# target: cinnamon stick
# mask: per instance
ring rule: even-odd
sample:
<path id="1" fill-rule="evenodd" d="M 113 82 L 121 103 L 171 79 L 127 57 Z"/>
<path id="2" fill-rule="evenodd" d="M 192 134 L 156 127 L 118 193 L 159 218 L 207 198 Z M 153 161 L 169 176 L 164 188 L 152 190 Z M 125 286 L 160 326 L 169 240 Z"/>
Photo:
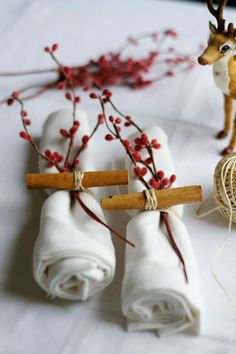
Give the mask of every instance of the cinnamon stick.
<path id="1" fill-rule="evenodd" d="M 161 209 L 169 207 L 180 204 L 184 204 L 197 202 L 201 202 L 203 199 L 202 190 L 201 186 L 185 186 L 185 187 L 165 189 L 161 190 L 156 190 L 155 193 L 157 200 L 158 205 L 158 209 Z M 127 210 L 136 209 L 145 210 L 146 200 L 144 193 L 132 193 L 134 194 L 114 195 L 106 198 L 102 198 L 101 203 L 102 208 L 106 210 Z"/>
<path id="2" fill-rule="evenodd" d="M 72 190 L 75 188 L 74 177 L 73 173 L 66 172 L 64 173 L 42 174 L 26 174 L 26 185 L 28 189 L 49 189 Z M 83 177 L 82 184 L 84 188 L 99 187 L 105 186 L 120 185 L 124 185 L 128 184 L 128 171 L 117 170 L 119 171 L 98 171 L 94 172 L 90 171 L 85 172 Z"/>

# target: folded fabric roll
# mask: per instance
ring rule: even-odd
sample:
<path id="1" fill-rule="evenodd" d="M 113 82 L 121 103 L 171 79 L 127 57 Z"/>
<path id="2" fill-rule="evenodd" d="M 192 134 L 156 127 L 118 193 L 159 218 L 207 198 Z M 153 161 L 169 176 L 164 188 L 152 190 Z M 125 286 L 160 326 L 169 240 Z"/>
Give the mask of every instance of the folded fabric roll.
<path id="1" fill-rule="evenodd" d="M 184 258 L 188 277 L 188 283 L 186 282 L 181 264 L 177 255 L 170 243 L 166 229 L 161 219 L 160 211 L 151 211 L 135 212 L 135 216 L 129 221 L 127 228 L 127 238 L 136 245 L 135 249 L 126 246 L 125 259 L 125 271 L 122 289 L 122 311 L 127 319 L 127 329 L 131 331 L 151 329 L 156 329 L 159 335 L 165 335 L 186 330 L 194 335 L 199 333 L 200 314 L 201 310 L 199 275 L 198 270 L 187 230 L 180 217 L 182 213 L 182 206 L 177 206 L 170 209 L 168 215 L 170 226 L 176 243 Z M 163 170 L 168 177 L 174 173 L 174 168 L 167 142 L 167 135 L 158 127 L 151 127 L 144 130 L 149 139 L 157 139 L 162 147 L 154 152 L 154 156 L 158 170 Z M 129 192 L 140 192 L 145 188 L 140 181 L 135 178 L 132 164 L 127 157 L 125 163 L 130 177 Z M 131 143 L 137 135 L 130 137 Z M 143 159 L 148 157 L 142 152 Z"/>
<path id="2" fill-rule="evenodd" d="M 33 268 L 34 276 L 39 285 L 52 297 L 59 297 L 72 300 L 87 300 L 91 295 L 104 288 L 111 282 L 114 276 L 115 266 L 115 255 L 110 233 L 107 229 L 87 215 L 76 200 L 72 199 L 69 191 L 57 191 L 52 193 L 48 190 L 49 196 L 43 206 L 41 215 L 40 230 L 34 249 L 33 264 Z M 53 152 L 56 151 L 65 156 L 68 144 L 68 140 L 60 137 L 59 130 L 62 128 L 69 129 L 71 125 L 71 114 L 63 110 L 54 113 L 50 115 L 44 124 L 41 145 L 41 151 L 48 149 Z M 80 197 L 87 207 L 91 209 L 98 217 L 104 221 L 104 216 L 101 208 L 94 196 L 94 188 L 92 193 L 80 192 Z M 88 134 L 88 126 L 86 116 L 84 112 L 78 112 L 78 118 L 80 122 L 80 126 L 76 137 L 72 154 L 77 151 L 81 143 L 81 139 L 83 135 Z M 80 155 L 79 169 L 90 171 L 95 170 L 89 149 L 87 147 Z M 40 172 L 57 172 L 55 167 L 49 169 L 44 161 L 40 159 L 39 164 L 40 168 Z"/>

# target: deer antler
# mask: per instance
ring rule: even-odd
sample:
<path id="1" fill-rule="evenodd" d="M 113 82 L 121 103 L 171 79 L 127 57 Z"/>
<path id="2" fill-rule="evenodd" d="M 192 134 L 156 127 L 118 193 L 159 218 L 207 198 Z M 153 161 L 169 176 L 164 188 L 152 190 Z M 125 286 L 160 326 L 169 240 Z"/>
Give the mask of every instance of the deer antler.
<path id="1" fill-rule="evenodd" d="M 207 0 L 207 3 L 209 11 L 216 19 L 218 24 L 218 31 L 220 32 L 224 32 L 225 28 L 225 19 L 223 18 L 223 14 L 225 6 L 228 0 L 220 0 L 218 8 L 214 8 L 213 4 L 213 0 Z"/>

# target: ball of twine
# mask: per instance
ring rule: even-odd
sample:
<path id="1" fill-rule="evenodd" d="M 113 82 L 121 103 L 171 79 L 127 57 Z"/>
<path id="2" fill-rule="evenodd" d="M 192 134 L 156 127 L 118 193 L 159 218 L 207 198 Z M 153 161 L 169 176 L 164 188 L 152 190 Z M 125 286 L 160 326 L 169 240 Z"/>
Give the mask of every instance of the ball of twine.
<path id="1" fill-rule="evenodd" d="M 217 165 L 215 169 L 214 178 L 214 196 L 216 204 L 221 214 L 231 222 L 236 223 L 236 153 L 235 153 L 221 159 Z"/>

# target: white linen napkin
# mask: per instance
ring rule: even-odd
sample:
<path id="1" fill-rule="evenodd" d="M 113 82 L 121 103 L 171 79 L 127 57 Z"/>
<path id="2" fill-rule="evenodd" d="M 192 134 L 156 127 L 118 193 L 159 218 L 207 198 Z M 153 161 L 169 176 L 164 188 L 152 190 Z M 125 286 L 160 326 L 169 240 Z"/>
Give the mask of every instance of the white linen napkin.
<path id="1" fill-rule="evenodd" d="M 169 241 L 166 230 L 160 219 L 160 211 L 151 211 L 135 212 L 135 216 L 129 221 L 127 228 L 127 238 L 135 244 L 136 248 L 126 247 L 125 256 L 125 270 L 122 288 L 122 311 L 127 319 L 127 329 L 130 331 L 152 329 L 156 329 L 159 335 L 165 335 L 186 330 L 194 335 L 199 333 L 201 307 L 199 275 L 188 232 L 180 217 L 182 213 L 182 206 L 172 207 L 168 215 L 171 228 L 176 243 L 181 251 L 185 261 L 189 283 L 186 283 L 182 267 L 178 258 Z M 157 139 L 162 147 L 154 152 L 157 169 L 165 171 L 167 178 L 174 173 L 174 168 L 167 142 L 167 135 L 158 127 L 150 127 L 144 130 L 150 140 Z M 128 192 L 141 192 L 145 188 L 133 173 L 133 166 L 127 156 L 124 163 L 129 171 L 130 181 Z M 137 135 L 130 137 L 131 143 Z M 147 157 L 142 151 L 143 158 Z"/>
<path id="2" fill-rule="evenodd" d="M 43 206 L 41 215 L 40 230 L 34 249 L 33 262 L 33 271 L 35 279 L 42 288 L 52 297 L 59 297 L 72 300 L 87 300 L 91 295 L 104 288 L 111 282 L 114 276 L 115 266 L 115 255 L 110 233 L 106 228 L 88 216 L 80 206 L 78 202 L 71 199 L 69 191 L 57 191 L 53 193 L 48 190 L 49 196 Z M 57 151 L 65 156 L 68 144 L 68 140 L 60 137 L 59 130 L 62 128 L 69 129 L 71 125 L 71 114 L 63 109 L 50 115 L 44 124 L 41 145 L 41 152 L 49 148 L 52 152 Z M 80 192 L 80 197 L 85 204 L 99 217 L 104 221 L 103 211 L 95 198 L 93 189 L 93 194 L 85 192 Z M 75 138 L 74 153 L 81 144 L 81 139 L 83 135 L 88 134 L 88 125 L 85 113 L 80 111 L 78 115 L 80 126 Z M 84 171 L 90 171 L 95 170 L 89 147 L 80 154 L 80 163 L 78 168 Z M 41 172 L 57 172 L 55 168 L 48 168 L 46 162 L 40 159 L 39 164 Z"/>

